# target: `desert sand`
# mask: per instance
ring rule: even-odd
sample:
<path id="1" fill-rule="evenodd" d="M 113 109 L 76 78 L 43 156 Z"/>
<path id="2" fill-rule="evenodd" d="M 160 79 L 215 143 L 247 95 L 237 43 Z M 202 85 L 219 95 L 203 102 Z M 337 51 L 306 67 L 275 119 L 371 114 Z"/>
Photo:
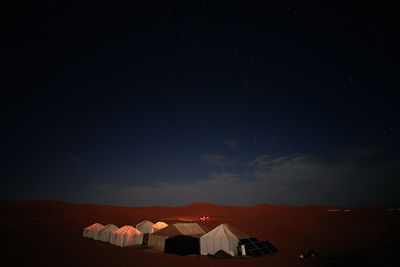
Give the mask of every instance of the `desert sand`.
<path id="1" fill-rule="evenodd" d="M 72 204 L 55 201 L 42 201 L 20 202 L 0 201 L 0 206 L 2 237 L 1 248 L 3 266 L 372 266 L 400 266 L 400 212 L 386 210 L 394 207 L 326 207 L 314 205 L 305 207 L 297 207 L 282 205 L 260 205 L 249 207 L 222 206 L 205 203 L 196 203 L 188 206 L 176 207 L 155 206 L 151 207 L 124 207 L 82 204 Z M 191 255 L 187 256 L 168 255 L 156 250 L 135 248 L 122 248 L 98 241 L 82 238 L 83 228 L 96 222 L 104 224 L 112 223 L 120 227 L 124 225 L 134 225 L 145 219 L 153 221 L 164 221 L 169 224 L 181 221 L 195 221 L 211 229 L 222 223 L 227 223 L 261 240 L 268 240 L 281 251 L 277 254 L 257 258 L 235 259 L 213 259 L 206 256 Z M 321 256 L 314 259 L 300 259 L 299 255 L 311 249 Z M 210 221 L 200 222 L 200 215 L 210 215 Z"/>

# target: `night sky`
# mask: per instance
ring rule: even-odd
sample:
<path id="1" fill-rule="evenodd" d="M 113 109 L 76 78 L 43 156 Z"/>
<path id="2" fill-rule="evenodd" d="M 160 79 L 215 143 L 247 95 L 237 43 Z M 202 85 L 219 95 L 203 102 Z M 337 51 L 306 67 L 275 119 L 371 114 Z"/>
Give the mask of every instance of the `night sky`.
<path id="1" fill-rule="evenodd" d="M 394 205 L 400 203 L 400 186 L 399 29 L 394 25 L 398 15 L 394 6 L 368 6 L 363 2 L 358 4 L 296 3 L 269 4 L 263 1 L 144 1 L 127 6 L 98 3 L 75 5 L 58 1 L 31 3 L 0 4 L 1 42 L 0 46 L 1 176 L 0 199 L 9 200 L 52 199 L 77 203 L 91 203 L 136 206 L 159 205 L 185 205 L 195 202 L 209 202 L 226 205 L 286 204 L 297 205 Z"/>

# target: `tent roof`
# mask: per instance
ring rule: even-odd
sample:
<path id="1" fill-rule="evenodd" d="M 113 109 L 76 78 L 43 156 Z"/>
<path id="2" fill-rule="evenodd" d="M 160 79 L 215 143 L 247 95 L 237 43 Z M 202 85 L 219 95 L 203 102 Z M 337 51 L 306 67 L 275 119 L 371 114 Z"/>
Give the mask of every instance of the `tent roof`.
<path id="1" fill-rule="evenodd" d="M 90 230 L 100 229 L 104 227 L 102 224 L 98 223 L 95 223 L 91 225 L 85 228 L 85 229 Z"/>
<path id="2" fill-rule="evenodd" d="M 129 225 L 125 225 L 127 226 L 124 226 L 113 232 L 113 233 L 118 234 L 124 234 L 128 233 L 137 234 L 142 234 L 142 232 L 141 232 L 134 227 Z"/>
<path id="3" fill-rule="evenodd" d="M 208 237 L 212 237 L 214 238 L 222 236 L 226 236 L 228 237 L 240 239 L 249 238 L 249 235 L 241 231 L 230 225 L 226 224 L 221 224 L 203 236 L 203 238 Z"/>
<path id="4" fill-rule="evenodd" d="M 160 221 L 156 223 L 151 227 L 154 229 L 162 229 L 168 226 L 169 225 L 164 222 L 160 222 Z"/>
<path id="5" fill-rule="evenodd" d="M 150 221 L 146 220 L 145 220 L 140 222 L 135 226 L 137 227 L 142 225 L 149 224 L 153 225 L 155 224 Z"/>
<path id="6" fill-rule="evenodd" d="M 107 225 L 103 227 L 100 231 L 101 232 L 113 232 L 119 229 L 118 227 L 113 224 L 107 224 Z"/>
<path id="7" fill-rule="evenodd" d="M 156 235 L 172 237 L 173 236 L 182 235 L 195 236 L 199 236 L 204 234 L 207 233 L 208 229 L 196 223 L 176 223 L 172 225 L 171 225 L 160 230 L 152 234 Z"/>
<path id="8" fill-rule="evenodd" d="M 152 226 L 157 227 L 163 227 L 168 226 L 168 224 L 164 222 L 159 221 L 157 222 Z"/>

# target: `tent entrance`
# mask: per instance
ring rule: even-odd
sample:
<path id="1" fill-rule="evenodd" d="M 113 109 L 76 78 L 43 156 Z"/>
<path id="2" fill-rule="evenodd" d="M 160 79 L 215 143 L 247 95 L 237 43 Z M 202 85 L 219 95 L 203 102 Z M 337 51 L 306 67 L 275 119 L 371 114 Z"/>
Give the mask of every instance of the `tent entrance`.
<path id="1" fill-rule="evenodd" d="M 147 233 L 146 232 L 143 236 L 143 240 L 142 245 L 145 247 L 149 246 L 148 245 L 149 234 Z"/>
<path id="2" fill-rule="evenodd" d="M 200 252 L 200 247 L 199 238 L 183 235 L 179 235 L 177 236 L 171 237 L 166 239 L 165 242 L 165 246 L 164 253 L 167 254 L 175 254 L 183 256 L 190 254 L 199 254 Z"/>

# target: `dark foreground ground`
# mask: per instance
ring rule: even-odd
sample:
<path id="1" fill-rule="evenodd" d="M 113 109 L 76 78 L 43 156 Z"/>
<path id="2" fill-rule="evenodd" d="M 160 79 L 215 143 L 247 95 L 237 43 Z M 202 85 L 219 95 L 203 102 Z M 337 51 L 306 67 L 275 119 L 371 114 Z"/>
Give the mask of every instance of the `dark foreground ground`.
<path id="1" fill-rule="evenodd" d="M 388 211 L 386 207 L 327 207 L 317 206 L 299 207 L 262 205 L 250 207 L 230 207 L 201 203 L 175 208 L 158 206 L 154 207 L 124 207 L 71 204 L 53 201 L 13 202 L 1 201 L 0 211 L 2 235 L 1 242 L 1 266 L 157 266 L 331 266 L 400 266 L 400 211 Z M 156 250 L 133 248 L 121 248 L 81 237 L 83 228 L 95 222 L 104 224 L 112 223 L 118 226 L 135 225 L 146 218 L 154 222 L 161 220 L 168 223 L 197 220 L 203 214 L 210 215 L 211 221 L 201 223 L 210 229 L 222 223 L 227 223 L 262 240 L 268 240 L 281 251 L 277 254 L 259 258 L 235 259 L 213 259 L 206 256 L 188 256 L 166 255 Z M 302 259 L 297 256 L 311 249 L 321 255 L 316 259 Z M 344 213 L 345 209 L 352 210 Z"/>

